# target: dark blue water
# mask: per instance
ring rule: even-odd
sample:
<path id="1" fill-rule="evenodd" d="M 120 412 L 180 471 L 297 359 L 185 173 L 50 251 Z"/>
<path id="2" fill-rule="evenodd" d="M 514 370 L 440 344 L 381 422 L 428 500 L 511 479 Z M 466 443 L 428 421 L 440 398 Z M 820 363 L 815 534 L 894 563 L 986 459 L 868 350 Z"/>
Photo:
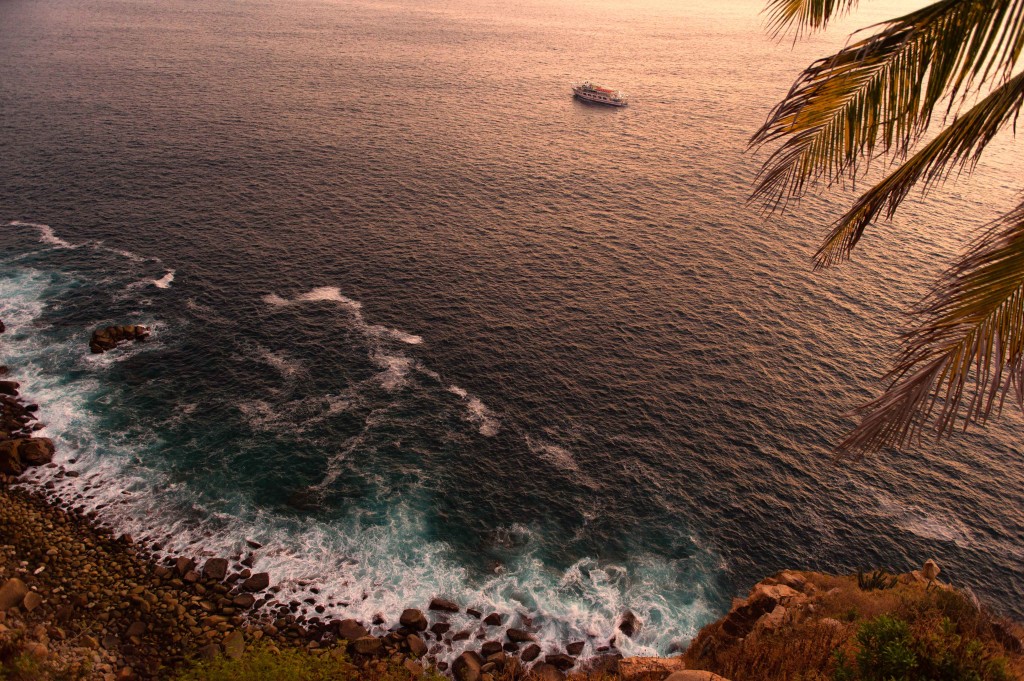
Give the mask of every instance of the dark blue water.
<path id="1" fill-rule="evenodd" d="M 876 230 L 855 262 L 835 273 L 811 273 L 808 257 L 847 194 L 809 201 L 793 213 L 765 218 L 745 202 L 760 159 L 744 152 L 747 139 L 802 65 L 843 37 L 817 37 L 795 49 L 764 39 L 758 4 L 497 2 L 126 2 L 119 0 L 9 0 L 0 6 L 0 249 L 0 316 L 9 328 L 0 349 L 30 398 L 39 402 L 61 462 L 83 473 L 57 488 L 63 498 L 80 495 L 108 521 L 179 553 L 238 555 L 247 538 L 263 543 L 255 562 L 303 598 L 313 595 L 335 615 L 390 618 L 437 595 L 536 621 L 548 646 L 590 634 L 587 653 L 607 641 L 626 608 L 645 622 L 635 641 L 618 639 L 626 654 L 665 652 L 724 611 L 732 595 L 784 567 L 845 571 L 881 566 L 907 570 L 934 556 L 948 577 L 1003 612 L 1024 617 L 1024 490 L 1016 413 L 947 443 L 855 463 L 833 461 L 829 450 L 853 422 L 843 414 L 875 393 L 907 309 L 976 227 L 1013 204 L 1011 145 L 998 146 L 976 177 L 909 205 L 901 221 Z M 154 328 L 151 342 L 92 357 L 86 345 L 91 329 L 109 323 L 142 323 Z M 567 84 L 589 76 L 628 91 L 632 106 L 616 111 L 572 101 Z"/>

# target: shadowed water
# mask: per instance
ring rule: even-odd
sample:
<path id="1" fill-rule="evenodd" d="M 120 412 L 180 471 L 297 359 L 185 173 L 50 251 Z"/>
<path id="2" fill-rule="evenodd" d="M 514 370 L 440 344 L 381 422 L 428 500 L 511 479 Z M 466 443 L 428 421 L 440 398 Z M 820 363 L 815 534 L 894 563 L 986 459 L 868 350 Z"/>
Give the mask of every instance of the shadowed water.
<path id="1" fill-rule="evenodd" d="M 909 203 L 898 224 L 874 230 L 853 262 L 836 272 L 812 273 L 808 257 L 849 193 L 811 200 L 782 216 L 763 217 L 746 200 L 759 163 L 745 142 L 805 63 L 842 43 L 844 32 L 892 12 L 886 3 L 794 48 L 765 38 L 757 3 L 473 2 L 414 2 L 7 0 L 0 11 L 0 90 L 0 310 L 3 358 L 44 414 L 61 462 L 83 471 L 56 491 L 67 498 L 78 492 L 111 523 L 177 551 L 236 555 L 257 539 L 256 567 L 327 607 L 327 616 L 396 616 L 436 595 L 536 622 L 548 647 L 586 637 L 588 654 L 607 642 L 626 608 L 645 621 L 636 640 L 618 639 L 624 653 L 667 652 L 723 610 L 736 591 L 783 567 L 847 571 L 884 565 L 905 571 L 934 556 L 948 577 L 1004 612 L 1024 617 L 1024 492 L 1016 413 L 940 446 L 854 463 L 834 463 L 829 449 L 853 422 L 843 414 L 875 393 L 905 311 L 976 227 L 1014 205 L 1012 145 L 999 144 L 974 178 Z M 88 331 L 107 322 L 152 325 L 153 341 L 101 356 L 88 355 Z M 630 107 L 610 109 L 570 100 L 568 84 L 585 76 L 627 91 Z"/>

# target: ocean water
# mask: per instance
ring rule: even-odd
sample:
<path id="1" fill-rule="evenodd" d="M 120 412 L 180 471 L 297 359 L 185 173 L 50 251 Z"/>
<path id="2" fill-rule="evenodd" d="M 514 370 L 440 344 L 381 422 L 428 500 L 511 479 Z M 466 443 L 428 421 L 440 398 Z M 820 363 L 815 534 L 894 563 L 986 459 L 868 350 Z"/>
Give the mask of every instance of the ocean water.
<path id="1" fill-rule="evenodd" d="M 771 217 L 745 202 L 761 159 L 745 143 L 804 63 L 841 45 L 850 31 L 909 5 L 883 2 L 798 45 L 766 38 L 759 3 L 448 0 L 210 0 L 5 0 L 0 12 L 0 318 L 7 324 L 0 351 L 58 445 L 57 461 L 82 475 L 58 482 L 54 494 L 173 554 L 242 556 L 256 540 L 255 566 L 286 586 L 285 596 L 326 606 L 325 616 L 388 619 L 437 595 L 535 624 L 547 649 L 585 639 L 587 656 L 609 640 L 627 608 L 644 622 L 636 638 L 616 641 L 625 654 L 667 653 L 726 610 L 732 596 L 779 568 L 908 570 L 934 556 L 948 578 L 1002 613 L 1024 617 L 1024 500 L 1019 413 L 1012 407 L 988 427 L 904 453 L 888 452 L 863 462 L 837 462 L 830 449 L 853 423 L 847 412 L 877 392 L 907 310 L 978 227 L 1014 205 L 1021 168 L 1010 141 L 997 142 L 975 175 L 909 201 L 897 222 L 874 229 L 853 262 L 836 272 L 812 273 L 809 256 L 853 189 L 843 188 Z M 88 353 L 89 332 L 112 322 L 147 324 L 153 339 L 97 357 Z M 626 90 L 632 106 L 616 111 L 572 101 L 567 85 L 587 76 Z"/>

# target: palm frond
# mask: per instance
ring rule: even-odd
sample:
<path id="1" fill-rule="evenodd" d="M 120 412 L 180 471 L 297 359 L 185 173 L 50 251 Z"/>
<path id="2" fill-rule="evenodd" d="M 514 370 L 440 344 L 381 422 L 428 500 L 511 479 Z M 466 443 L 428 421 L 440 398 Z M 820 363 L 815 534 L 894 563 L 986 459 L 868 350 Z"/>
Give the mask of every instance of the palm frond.
<path id="1" fill-rule="evenodd" d="M 856 457 L 887 447 L 897 447 L 920 435 L 923 428 L 933 428 L 939 436 L 952 432 L 959 424 L 983 423 L 993 411 L 1002 407 L 1002 397 L 1011 390 L 1024 408 L 1024 203 L 997 221 L 942 278 L 918 311 L 926 321 L 905 337 L 904 349 L 895 369 L 887 376 L 892 385 L 878 398 L 858 410 L 863 420 L 837 447 L 839 453 Z"/>
<path id="2" fill-rule="evenodd" d="M 993 80 L 1006 81 L 1024 49 L 1024 0 L 941 0 L 931 5 L 880 25 L 878 32 L 808 66 L 751 140 L 751 146 L 761 146 L 784 140 L 766 161 L 758 177 L 753 196 L 771 210 L 801 197 L 812 186 L 856 179 L 863 165 L 883 151 L 904 157 L 926 131 L 935 108 L 946 98 L 951 113 L 975 88 Z"/>
<path id="3" fill-rule="evenodd" d="M 770 0 L 767 9 L 769 16 L 769 30 L 773 35 L 778 35 L 793 27 L 798 34 L 807 29 L 815 30 L 824 28 L 830 19 L 843 14 L 847 12 L 857 4 L 857 0 Z"/>
<path id="4" fill-rule="evenodd" d="M 1015 121 L 1024 102 L 1024 73 L 1020 73 L 997 89 L 952 123 L 887 177 L 859 198 L 851 208 L 836 224 L 815 256 L 817 268 L 832 266 L 847 258 L 868 226 L 884 211 L 886 219 L 891 219 L 912 188 L 922 180 L 925 190 L 934 183 L 943 181 L 955 170 L 972 170 L 985 147 L 998 132 L 1008 124 Z"/>

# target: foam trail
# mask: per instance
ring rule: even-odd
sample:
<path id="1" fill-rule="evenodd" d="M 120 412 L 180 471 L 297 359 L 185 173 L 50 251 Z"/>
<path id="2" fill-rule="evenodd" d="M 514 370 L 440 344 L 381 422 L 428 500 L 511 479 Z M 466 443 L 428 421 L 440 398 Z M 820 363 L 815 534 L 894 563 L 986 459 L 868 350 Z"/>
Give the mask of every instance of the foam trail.
<path id="1" fill-rule="evenodd" d="M 169 288 L 175 277 L 175 269 L 170 269 L 161 278 L 153 280 L 153 285 L 161 289 Z"/>
<path id="2" fill-rule="evenodd" d="M 59 248 L 74 249 L 80 246 L 73 244 L 57 236 L 52 228 L 48 225 L 37 223 L 14 221 L 10 221 L 8 226 L 23 227 L 30 227 L 38 230 L 40 234 L 39 241 Z"/>
<path id="3" fill-rule="evenodd" d="M 455 385 L 450 385 L 448 391 L 456 395 L 466 402 L 467 412 L 467 420 L 478 425 L 478 432 L 487 437 L 495 437 L 500 429 L 500 422 L 483 402 L 477 397 L 469 394 L 467 390 Z"/>

